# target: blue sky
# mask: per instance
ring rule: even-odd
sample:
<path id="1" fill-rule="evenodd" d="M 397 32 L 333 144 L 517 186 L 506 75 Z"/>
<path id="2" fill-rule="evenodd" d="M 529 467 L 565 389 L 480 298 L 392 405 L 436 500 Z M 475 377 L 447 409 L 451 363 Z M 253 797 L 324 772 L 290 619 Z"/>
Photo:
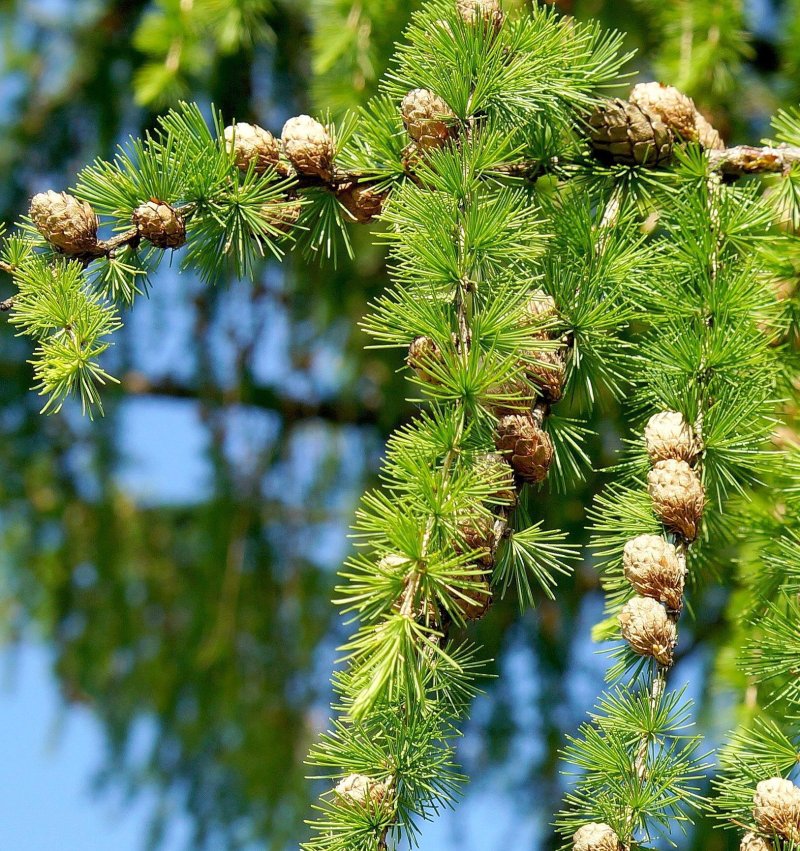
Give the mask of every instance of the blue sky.
<path id="1" fill-rule="evenodd" d="M 0 689 L 0 742 L 0 850 L 9 851 L 140 851 L 153 800 L 145 793 L 132 803 L 110 795 L 96 796 L 91 789 L 92 775 L 100 766 L 105 747 L 103 733 L 89 710 L 81 707 L 71 708 L 65 712 L 50 670 L 50 658 L 47 650 L 33 641 L 2 652 L 0 659 L 2 682 Z M 187 822 L 178 814 L 171 822 L 171 832 L 163 851 L 186 851 Z"/>

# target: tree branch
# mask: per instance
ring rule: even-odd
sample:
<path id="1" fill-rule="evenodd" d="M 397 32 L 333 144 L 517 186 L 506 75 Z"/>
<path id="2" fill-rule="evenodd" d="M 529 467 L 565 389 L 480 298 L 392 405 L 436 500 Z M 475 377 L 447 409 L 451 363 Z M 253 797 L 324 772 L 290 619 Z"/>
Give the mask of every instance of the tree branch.
<path id="1" fill-rule="evenodd" d="M 800 162 L 800 147 L 781 145 L 774 147 L 757 147 L 746 145 L 741 145 L 718 151 L 709 151 L 708 156 L 711 166 L 725 175 L 737 177 L 749 174 L 768 173 L 786 173 L 793 164 Z"/>

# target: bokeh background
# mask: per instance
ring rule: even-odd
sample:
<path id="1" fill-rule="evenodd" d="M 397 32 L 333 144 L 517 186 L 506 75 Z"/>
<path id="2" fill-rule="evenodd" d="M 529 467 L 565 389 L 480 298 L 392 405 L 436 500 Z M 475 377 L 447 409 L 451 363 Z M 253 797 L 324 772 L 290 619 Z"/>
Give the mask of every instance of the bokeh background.
<path id="1" fill-rule="evenodd" d="M 405 398 L 401 353 L 366 351 L 358 320 L 387 282 L 382 253 L 370 231 L 354 232 L 356 261 L 291 257 L 281 266 L 268 262 L 254 281 L 227 281 L 212 289 L 164 264 L 148 299 L 139 301 L 107 362 L 122 384 L 109 392 L 106 419 L 89 423 L 75 407 L 43 419 L 31 383 L 27 344 L 0 323 L 0 848 L 27 851 L 296 849 L 314 786 L 304 781 L 303 755 L 328 718 L 329 674 L 345 629 L 329 601 L 337 568 L 348 551 L 347 529 L 358 495 L 373 482 L 386 435 L 414 413 Z M 337 115 L 370 97 L 416 0 L 0 0 L 0 217 L 11 224 L 37 190 L 69 187 L 78 168 L 152 125 L 158 112 L 183 99 L 218 105 L 228 120 L 251 120 L 278 132 L 287 117 L 305 111 Z M 588 561 L 560 585 L 557 601 L 519 615 L 514 599 L 500 602 L 475 629 L 499 675 L 476 702 L 459 753 L 471 782 L 457 811 L 422 829 L 422 851 L 543 851 L 557 846 L 548 824 L 566 786 L 556 756 L 565 732 L 576 728 L 602 686 L 604 663 L 588 635 L 603 606 L 596 577 Z M 563 0 L 558 10 L 621 29 L 638 52 L 630 70 L 683 87 L 731 141 L 758 141 L 776 108 L 800 100 L 800 0 Z M 727 727 L 717 647 L 734 612 L 724 588 L 711 586 L 685 625 L 675 681 L 687 680 L 711 740 Z M 552 522 L 581 544 L 586 508 L 603 480 L 594 474 L 568 497 L 542 503 Z M 599 469 L 611 462 L 622 431 L 620 412 L 607 402 L 596 414 L 598 437 L 590 448 Z M 680 847 L 719 850 L 731 841 L 703 824 Z M 10 295 L 10 280 L 1 279 L 0 298 Z"/>

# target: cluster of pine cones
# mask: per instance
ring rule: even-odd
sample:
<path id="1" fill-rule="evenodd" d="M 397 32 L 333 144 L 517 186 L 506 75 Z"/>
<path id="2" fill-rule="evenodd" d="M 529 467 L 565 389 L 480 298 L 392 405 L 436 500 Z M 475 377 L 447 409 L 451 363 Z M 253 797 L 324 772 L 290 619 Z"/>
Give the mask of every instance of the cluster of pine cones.
<path id="1" fill-rule="evenodd" d="M 49 243 L 68 256 L 89 259 L 105 254 L 106 250 L 98 237 L 99 220 L 90 204 L 67 193 L 49 190 L 35 195 L 31 200 L 29 215 L 32 222 Z M 132 215 L 132 223 L 136 228 L 138 236 L 163 249 L 177 248 L 184 244 L 186 239 L 186 225 L 181 213 L 165 201 L 150 200 L 136 207 Z"/>
<path id="2" fill-rule="evenodd" d="M 660 666 L 671 666 L 677 635 L 676 620 L 682 606 L 685 576 L 685 557 L 677 546 L 659 535 L 643 534 L 628 540 L 623 549 L 623 569 L 625 577 L 637 594 L 625 604 L 619 615 L 619 623 L 623 637 L 636 654 L 654 658 Z M 647 453 L 652 467 L 648 475 L 648 488 L 655 514 L 683 547 L 696 538 L 705 502 L 705 492 L 699 476 L 692 466 L 700 451 L 700 445 L 691 427 L 679 412 L 665 411 L 651 417 L 645 429 L 644 436 Z"/>
<path id="3" fill-rule="evenodd" d="M 551 405 L 562 397 L 566 375 L 565 350 L 549 348 L 521 353 L 518 377 L 498 388 L 486 405 L 497 418 L 494 437 L 496 451 L 486 453 L 475 461 L 484 470 L 485 478 L 499 484 L 494 499 L 500 505 L 495 518 L 468 519 L 459 526 L 461 541 L 456 543 L 457 549 L 479 552 L 478 562 L 485 569 L 487 576 L 476 599 L 457 600 L 456 604 L 465 619 L 472 620 L 482 616 L 491 604 L 491 593 L 488 579 L 499 544 L 507 530 L 507 513 L 516 505 L 518 489 L 525 483 L 540 483 L 546 478 L 554 457 L 554 444 L 542 425 Z M 409 345 L 406 361 L 419 380 L 427 384 L 443 384 L 447 379 L 447 364 L 442 345 L 427 336 L 418 336 Z M 554 324 L 558 319 L 554 300 L 541 290 L 533 290 L 524 307 L 522 321 L 532 327 L 532 339 L 550 341 L 544 345 L 551 346 Z M 460 349 L 460 340 L 451 340 L 452 347 L 456 355 Z M 497 401 L 507 396 L 509 401 Z"/>

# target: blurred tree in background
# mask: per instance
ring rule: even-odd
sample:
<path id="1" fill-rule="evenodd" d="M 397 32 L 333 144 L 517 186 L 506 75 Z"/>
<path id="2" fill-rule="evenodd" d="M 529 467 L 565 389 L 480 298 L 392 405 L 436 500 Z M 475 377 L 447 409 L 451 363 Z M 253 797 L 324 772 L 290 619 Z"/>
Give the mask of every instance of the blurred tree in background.
<path id="1" fill-rule="evenodd" d="M 354 233 L 356 262 L 341 257 L 337 268 L 297 255 L 281 267 L 266 262 L 257 279 L 207 289 L 191 276 L 162 267 L 148 302 L 132 315 L 113 356 L 114 373 L 125 376 L 102 421 L 89 423 L 70 407 L 57 418 L 41 419 L 24 347 L 4 322 L 0 355 L 0 512 L 2 635 L 9 644 L 33 635 L 52 644 L 64 701 L 89 704 L 105 728 L 110 746 L 100 780 L 132 792 L 146 785 L 181 801 L 197 829 L 191 848 L 295 848 L 312 791 L 303 779 L 302 759 L 328 714 L 328 670 L 343 633 L 329 597 L 356 499 L 375 473 L 384 438 L 412 413 L 395 360 L 365 346 L 358 322 L 385 283 L 383 255 L 366 229 Z M 12 222 L 39 188 L 67 185 L 80 166 L 153 125 L 155 112 L 184 98 L 219 106 L 225 116 L 279 130 L 286 117 L 306 110 L 342 112 L 371 96 L 416 2 L 402 0 L 8 0 L 0 5 L 3 68 L 0 72 L 0 201 L 3 221 Z M 474 782 L 467 800 L 473 806 L 493 806 L 480 779 L 491 775 L 513 809 L 511 847 L 556 847 L 548 826 L 564 791 L 555 753 L 597 694 L 603 673 L 588 641 L 601 606 L 595 574 L 588 563 L 560 587 L 559 598 L 518 620 L 513 600 L 500 603 L 478 628 L 498 671 L 506 671 L 477 702 L 460 754 Z M 692 95 L 731 142 L 758 140 L 771 113 L 800 97 L 800 2 L 759 0 L 563 0 L 559 10 L 627 33 L 641 77 L 668 81 Z M 704 590 L 679 661 L 691 671 L 700 711 L 719 734 L 731 725 L 717 699 L 727 660 L 716 658 L 715 643 L 736 620 L 736 605 L 720 586 Z M 592 454 L 598 469 L 610 462 L 618 442 L 618 411 L 609 399 L 594 424 L 600 435 Z M 603 477 L 591 475 L 558 519 L 581 542 L 587 504 Z M 149 753 L 130 753 L 130 736 L 142 720 L 155 722 Z M 726 837 L 695 832 L 685 848 L 723 848 Z M 500 839 L 460 836 L 453 830 L 452 847 L 478 848 Z M 147 840 L 157 847 L 167 810 L 158 810 Z"/>

